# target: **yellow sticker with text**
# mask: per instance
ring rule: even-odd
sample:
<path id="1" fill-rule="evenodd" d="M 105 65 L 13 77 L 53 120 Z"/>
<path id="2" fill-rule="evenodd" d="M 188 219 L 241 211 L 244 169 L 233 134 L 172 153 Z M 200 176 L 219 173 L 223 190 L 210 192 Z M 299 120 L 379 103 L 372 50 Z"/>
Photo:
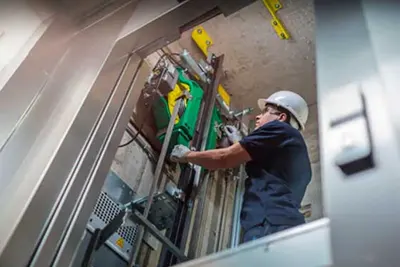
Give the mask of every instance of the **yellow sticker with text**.
<path id="1" fill-rule="evenodd" d="M 121 236 L 116 242 L 116 245 L 120 247 L 122 249 L 124 245 L 124 240 Z"/>

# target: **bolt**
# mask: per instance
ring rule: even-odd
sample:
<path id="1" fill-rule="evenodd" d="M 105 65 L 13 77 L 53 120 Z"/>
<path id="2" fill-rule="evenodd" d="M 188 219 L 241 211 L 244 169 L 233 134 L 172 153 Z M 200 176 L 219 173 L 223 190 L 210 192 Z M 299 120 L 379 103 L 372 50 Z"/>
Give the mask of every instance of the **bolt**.
<path id="1" fill-rule="evenodd" d="M 203 30 L 199 29 L 196 31 L 200 34 L 203 32 L 201 31 Z"/>
<path id="2" fill-rule="evenodd" d="M 284 40 L 286 38 L 284 33 L 281 33 L 280 35 Z"/>
<path id="3" fill-rule="evenodd" d="M 281 5 L 277 4 L 275 6 L 277 9 L 281 7 L 279 6 Z"/>
<path id="4" fill-rule="evenodd" d="M 212 43 L 208 40 L 207 39 L 206 43 L 208 46 Z"/>
<path id="5" fill-rule="evenodd" d="M 275 25 L 275 26 L 279 24 L 275 21 L 273 21 L 273 25 Z"/>

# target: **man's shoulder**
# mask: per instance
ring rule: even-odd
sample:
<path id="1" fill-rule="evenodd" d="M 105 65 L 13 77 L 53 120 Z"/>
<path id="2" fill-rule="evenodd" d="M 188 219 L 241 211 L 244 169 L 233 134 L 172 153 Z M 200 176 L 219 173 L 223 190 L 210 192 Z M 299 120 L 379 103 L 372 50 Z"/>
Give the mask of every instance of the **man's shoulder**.
<path id="1" fill-rule="evenodd" d="M 276 120 L 267 123 L 260 127 L 263 131 L 273 131 L 282 133 L 287 135 L 294 136 L 301 136 L 300 132 L 289 124 L 288 123 Z"/>

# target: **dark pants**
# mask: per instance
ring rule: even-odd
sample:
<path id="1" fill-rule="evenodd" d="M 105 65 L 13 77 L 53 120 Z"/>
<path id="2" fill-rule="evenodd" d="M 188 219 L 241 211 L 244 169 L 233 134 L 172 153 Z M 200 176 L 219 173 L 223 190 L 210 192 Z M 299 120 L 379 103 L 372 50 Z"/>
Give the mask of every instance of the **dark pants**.
<path id="1" fill-rule="evenodd" d="M 266 221 L 263 223 L 255 226 L 249 229 L 243 233 L 242 243 L 248 242 L 271 234 L 291 228 L 292 227 L 294 226 L 289 225 L 272 225 L 270 224 Z"/>

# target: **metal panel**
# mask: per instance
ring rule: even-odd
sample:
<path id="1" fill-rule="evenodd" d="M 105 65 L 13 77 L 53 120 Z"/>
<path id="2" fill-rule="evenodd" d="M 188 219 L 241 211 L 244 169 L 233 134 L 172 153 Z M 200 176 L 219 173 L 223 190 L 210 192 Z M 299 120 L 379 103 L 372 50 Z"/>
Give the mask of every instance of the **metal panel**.
<path id="1" fill-rule="evenodd" d="M 103 187 L 92 214 L 87 225 L 87 228 L 92 234 L 96 228 L 103 229 L 121 210 L 121 206 L 133 200 L 134 196 L 134 191 L 114 173 L 111 171 L 107 176 Z M 116 253 L 127 261 L 129 260 L 130 253 L 135 242 L 136 236 L 136 226 L 131 222 L 125 226 L 121 226 L 105 243 Z"/>
<path id="2" fill-rule="evenodd" d="M 304 266 L 311 267 L 330 266 L 332 263 L 331 258 L 329 238 L 329 219 L 321 219 L 311 223 L 303 225 L 268 236 L 239 246 L 233 249 L 215 254 L 185 263 L 176 266 L 179 267 L 240 267 L 244 266 L 261 267 L 283 267 L 292 267 Z"/>
<path id="3" fill-rule="evenodd" d="M 379 5 L 370 1 L 349 1 L 344 5 L 339 1 L 316 1 L 317 33 L 318 103 L 321 143 L 322 175 L 323 179 L 325 210 L 331 222 L 331 234 L 334 266 L 396 266 L 400 259 L 396 248 L 400 246 L 400 237 L 397 233 L 400 222 L 397 205 L 400 201 L 398 190 L 398 162 L 400 161 L 398 141 L 392 122 L 399 120 L 393 117 L 399 112 L 389 107 L 387 98 L 398 99 L 398 83 L 397 79 L 399 66 L 397 43 L 399 34 L 394 28 L 399 19 L 396 11 L 400 5 L 394 1 L 380 1 Z M 368 151 L 368 146 L 372 146 L 372 160 L 375 164 L 374 168 L 363 168 L 346 175 L 334 162 L 340 152 L 341 160 L 346 155 L 346 161 L 353 160 L 356 154 L 350 154 L 352 150 L 347 148 L 360 148 L 362 152 Z M 360 117 L 367 123 L 360 123 L 359 117 L 347 117 L 341 138 L 335 137 L 337 126 L 332 123 L 337 110 L 342 108 L 355 106 L 361 97 L 364 102 L 365 113 Z M 358 93 L 354 94 L 348 93 L 356 86 Z M 370 135 L 369 141 L 364 133 L 366 129 Z M 339 93 L 340 102 L 334 101 Z"/>
<path id="4" fill-rule="evenodd" d="M 122 62 L 118 65 L 114 65 L 102 82 L 101 86 L 92 86 L 124 22 L 124 16 L 127 20 L 132 10 L 123 9 L 99 23 L 97 27 L 90 28 L 77 35 L 32 106 L 0 154 L 2 189 L 1 200 L 15 203 L 11 206 L 1 205 L 1 213 L 9 215 L 1 217 L 0 230 L 2 238 L 0 242 L 1 262 L 8 266 L 25 266 L 41 237 L 47 240 L 46 246 L 38 248 L 48 252 L 41 255 L 45 258 L 36 258 L 33 263 L 37 262 L 41 266 L 49 265 L 66 223 L 70 216 L 88 175 L 95 161 L 99 164 L 102 160 L 97 155 L 110 132 L 110 128 L 125 98 L 129 83 L 120 83 L 121 87 L 114 85 L 125 64 L 131 75 L 137 67 L 138 59 L 131 60 L 129 65 Z M 26 72 L 18 70 L 14 76 L 27 83 Z M 54 217 L 54 221 L 49 221 L 49 215 Z M 106 164 L 107 170 L 111 161 Z M 16 95 L 19 100 L 21 95 Z M 119 133 L 123 132 L 123 126 Z M 45 227 L 49 227 L 45 233 Z M 80 63 L 78 68 L 76 62 Z"/>
<path id="5" fill-rule="evenodd" d="M 103 229 L 121 210 L 118 204 L 113 201 L 105 192 L 102 192 L 99 197 L 98 201 L 96 204 L 94 211 L 89 220 L 88 226 L 88 230 L 93 233 L 96 228 Z M 132 226 L 122 226 L 107 240 L 106 244 L 114 250 L 118 254 L 127 261 L 129 260 L 130 251 L 135 243 L 136 235 L 136 227 Z M 117 243 L 122 237 L 122 241 L 123 240 L 121 244 L 122 248 L 117 245 Z"/>
<path id="6" fill-rule="evenodd" d="M 92 215 L 89 220 L 88 229 L 92 234 L 97 229 L 101 229 L 105 227 L 120 211 L 119 206 L 115 203 L 103 192 L 102 192 L 95 207 L 94 213 Z M 109 238 L 106 243 L 115 253 L 119 255 L 127 261 L 129 258 L 129 252 L 132 248 L 136 236 L 136 232 L 134 227 L 129 226 L 124 228 L 118 229 L 118 232 L 112 234 Z M 121 248 L 117 246 L 117 242 L 124 246 Z"/>
<path id="7" fill-rule="evenodd" d="M 107 246 L 102 246 L 95 252 L 93 262 L 93 267 L 126 267 L 127 262 L 115 253 L 112 249 Z M 71 267 L 82 267 L 82 261 L 84 257 L 84 254 L 92 236 L 91 232 L 86 231 L 79 246 L 78 252 L 75 258 L 73 264 L 72 262 Z"/>
<path id="8" fill-rule="evenodd" d="M 396 1 L 384 1 L 385 4 L 379 4 L 375 1 L 364 1 L 363 4 L 364 15 L 366 22 L 366 27 L 368 28 L 370 41 L 381 79 L 382 79 L 385 87 L 386 99 L 391 114 L 390 118 L 396 129 L 396 136 L 399 140 L 400 132 L 400 111 L 398 108 L 398 100 L 400 96 L 399 86 L 400 82 L 400 55 L 399 51 L 400 33 L 397 26 L 400 22 L 400 17 L 396 12 L 400 7 L 400 2 Z"/>
<path id="9" fill-rule="evenodd" d="M 0 92 L 0 122 L 2 126 L 0 132 L 0 151 L 2 151 L 7 141 L 16 130 L 25 113 L 27 113 L 38 97 L 43 89 L 49 78 L 53 73 L 60 59 L 69 45 L 69 41 L 75 29 L 67 18 L 63 17 L 59 17 L 47 30 L 18 69 L 8 82 Z M 7 173 L 6 177 L 13 174 Z"/>

